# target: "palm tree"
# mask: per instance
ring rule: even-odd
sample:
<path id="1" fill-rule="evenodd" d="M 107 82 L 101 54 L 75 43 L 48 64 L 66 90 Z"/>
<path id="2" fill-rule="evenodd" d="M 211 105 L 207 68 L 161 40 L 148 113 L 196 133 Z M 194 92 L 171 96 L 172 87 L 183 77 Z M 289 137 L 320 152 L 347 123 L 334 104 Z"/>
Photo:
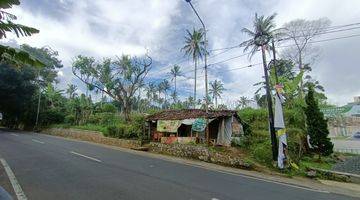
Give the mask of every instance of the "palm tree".
<path id="1" fill-rule="evenodd" d="M 247 107 L 249 103 L 251 103 L 252 100 L 245 96 L 241 96 L 239 100 L 237 100 L 238 107 L 237 105 L 237 107 L 243 108 Z"/>
<path id="2" fill-rule="evenodd" d="M 167 93 L 170 88 L 171 88 L 170 84 L 168 80 L 164 79 L 159 85 L 160 88 L 164 94 L 164 103 L 166 104 L 167 97 Z"/>
<path id="3" fill-rule="evenodd" d="M 182 75 L 180 68 L 180 66 L 176 65 L 174 65 L 170 72 L 170 73 L 173 77 L 172 79 L 174 82 L 174 93 L 178 92 L 176 91 L 177 89 L 177 77 Z"/>
<path id="4" fill-rule="evenodd" d="M 149 82 L 145 89 L 146 91 L 146 95 L 151 105 L 151 103 L 155 103 L 153 102 L 155 98 L 153 97 L 155 97 L 156 89 L 156 85 L 154 83 L 150 82 L 150 84 Z"/>
<path id="5" fill-rule="evenodd" d="M 259 17 L 255 13 L 255 18 L 253 23 L 254 31 L 250 30 L 246 28 L 243 28 L 242 31 L 247 34 L 251 37 L 250 39 L 241 43 L 240 46 L 245 47 L 243 52 L 250 51 L 249 55 L 249 59 L 253 58 L 252 57 L 260 48 L 262 53 L 263 66 L 265 78 L 266 88 L 266 94 L 268 106 L 269 124 L 270 133 L 271 137 L 272 145 L 273 160 L 276 160 L 276 150 L 277 152 L 276 138 L 274 124 L 274 117 L 272 107 L 272 100 L 270 91 L 268 71 L 267 67 L 266 56 L 266 50 L 269 51 L 270 49 L 269 41 L 274 38 L 278 36 L 278 33 L 276 33 L 274 20 L 276 13 L 268 17 L 261 16 Z"/>
<path id="6" fill-rule="evenodd" d="M 213 81 L 215 82 L 210 82 L 210 88 L 209 92 L 212 97 L 212 99 L 215 99 L 215 106 L 217 109 L 218 104 L 217 100 L 219 99 L 217 98 L 221 98 L 221 95 L 225 89 L 222 82 L 217 80 Z"/>
<path id="7" fill-rule="evenodd" d="M 197 75 L 197 68 L 198 60 L 202 58 L 206 52 L 205 47 L 205 42 L 203 38 L 204 36 L 204 31 L 203 29 L 195 30 L 194 28 L 192 34 L 189 30 L 185 30 L 187 31 L 187 36 L 185 36 L 185 44 L 183 48 L 181 49 L 186 53 L 184 54 L 190 57 L 191 57 L 194 63 L 194 99 L 196 99 L 196 95 Z"/>
<path id="8" fill-rule="evenodd" d="M 70 99 L 73 99 L 77 94 L 76 95 L 77 86 L 73 84 L 68 84 L 68 88 L 66 89 L 66 93 L 68 94 Z"/>

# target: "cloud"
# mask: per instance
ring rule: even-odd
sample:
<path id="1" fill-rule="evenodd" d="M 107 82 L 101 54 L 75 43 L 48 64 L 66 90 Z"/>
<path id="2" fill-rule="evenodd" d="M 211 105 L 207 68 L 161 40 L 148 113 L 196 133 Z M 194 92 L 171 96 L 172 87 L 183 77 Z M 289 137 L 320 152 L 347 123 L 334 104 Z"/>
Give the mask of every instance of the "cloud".
<path id="1" fill-rule="evenodd" d="M 38 47 L 48 45 L 59 51 L 59 55 L 65 66 L 59 73 L 63 73 L 59 87 L 64 87 L 69 83 L 79 84 L 78 80 L 73 77 L 71 71 L 71 61 L 78 53 L 98 58 L 126 54 L 137 56 L 144 54 L 148 48 L 154 60 L 154 64 L 147 80 L 157 82 L 163 79 L 171 79 L 168 73 L 172 64 L 179 64 L 187 77 L 179 78 L 178 88 L 184 98 L 192 94 L 194 84 L 193 65 L 190 59 L 184 56 L 180 49 L 182 48 L 186 29 L 200 28 L 201 25 L 189 6 L 185 1 L 137 0 L 109 0 L 105 1 L 95 0 L 80 0 L 76 1 L 64 0 L 40 0 L 36 1 L 23 1 L 21 5 L 10 10 L 19 17 L 18 22 L 40 29 L 40 33 L 31 37 L 16 39 L 17 43 L 26 43 Z M 209 49 L 215 49 L 236 45 L 249 38 L 240 31 L 244 27 L 252 27 L 252 22 L 255 12 L 265 16 L 277 12 L 276 22 L 278 26 L 296 18 L 315 19 L 322 17 L 327 17 L 336 25 L 359 22 L 360 11 L 352 8 L 360 7 L 360 0 L 349 0 L 340 4 L 334 0 L 304 0 L 300 2 L 295 0 L 271 0 L 267 1 L 239 0 L 220 1 L 212 0 L 193 0 L 194 5 L 205 22 L 208 31 Z M 356 66 L 358 62 L 359 38 L 351 38 L 342 40 L 316 44 L 322 51 L 321 59 L 313 65 L 312 76 L 316 77 L 324 86 L 331 102 L 339 104 L 343 104 L 351 100 L 352 96 L 360 95 L 358 79 L 355 75 L 360 73 L 360 68 Z M 222 80 L 226 89 L 223 100 L 225 102 L 235 101 L 241 96 L 252 97 L 256 89 L 253 84 L 262 80 L 263 70 L 261 65 L 256 65 L 250 68 L 241 68 L 253 64 L 261 63 L 261 55 L 257 54 L 250 60 L 245 56 L 209 66 L 209 81 Z M 242 49 L 236 48 L 214 57 L 217 52 L 212 52 L 207 63 L 211 64 L 244 54 Z M 199 64 L 197 89 L 199 97 L 205 94 L 203 63 Z M 340 32 L 322 38 L 331 38 L 359 32 L 355 30 L 351 32 Z"/>

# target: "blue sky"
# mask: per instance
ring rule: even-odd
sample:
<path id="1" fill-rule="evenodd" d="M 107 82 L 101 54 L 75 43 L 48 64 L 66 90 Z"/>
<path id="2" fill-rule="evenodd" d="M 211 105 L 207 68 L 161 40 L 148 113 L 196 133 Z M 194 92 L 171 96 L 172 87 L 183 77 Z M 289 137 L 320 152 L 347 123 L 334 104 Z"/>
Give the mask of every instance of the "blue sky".
<path id="1" fill-rule="evenodd" d="M 184 97 L 191 95 L 193 88 L 193 66 L 190 60 L 186 58 L 180 50 L 183 45 L 186 28 L 200 27 L 198 20 L 184 0 L 103 0 L 22 0 L 20 7 L 15 7 L 10 11 L 18 16 L 18 22 L 40 29 L 40 34 L 27 38 L 9 38 L 9 40 L 15 39 L 18 44 L 27 43 L 33 46 L 39 47 L 47 45 L 58 51 L 65 67 L 59 72 L 61 82 L 58 87 L 63 88 L 68 82 L 80 83 L 71 73 L 71 60 L 78 54 L 93 56 L 99 59 L 124 54 L 140 56 L 148 49 L 155 62 L 152 70 L 149 74 L 148 80 L 154 81 L 169 77 L 167 68 L 174 64 L 179 64 L 185 72 L 185 77 L 179 78 L 178 87 Z M 248 38 L 240 31 L 244 27 L 251 27 L 252 20 L 256 12 L 262 15 L 268 15 L 277 12 L 276 22 L 279 28 L 286 22 L 299 18 L 312 19 L 327 17 L 332 21 L 333 26 L 360 22 L 360 10 L 355 8 L 360 7 L 360 0 L 351 0 L 343 1 L 340 5 L 338 0 L 304 0 L 300 1 L 291 0 L 193 0 L 194 5 L 198 10 L 207 26 L 210 50 L 236 45 Z M 322 53 L 318 61 L 314 63 L 311 75 L 320 81 L 324 86 L 330 102 L 341 105 L 352 100 L 353 96 L 360 95 L 359 63 L 360 37 L 345 39 L 316 44 Z M 241 96 L 252 97 L 256 88 L 251 85 L 262 80 L 263 72 L 260 65 L 249 68 L 227 71 L 231 69 L 257 63 L 259 63 L 261 54 L 257 54 L 250 60 L 245 56 L 222 63 L 218 65 L 209 66 L 209 80 L 221 79 L 224 83 L 226 90 L 221 102 L 231 104 Z M 243 54 L 243 49 L 236 48 L 214 57 L 210 56 L 209 63 L 213 63 Z M 360 29 L 318 37 L 316 40 L 356 34 L 360 33 Z M 203 70 L 198 70 L 198 97 L 204 94 Z"/>

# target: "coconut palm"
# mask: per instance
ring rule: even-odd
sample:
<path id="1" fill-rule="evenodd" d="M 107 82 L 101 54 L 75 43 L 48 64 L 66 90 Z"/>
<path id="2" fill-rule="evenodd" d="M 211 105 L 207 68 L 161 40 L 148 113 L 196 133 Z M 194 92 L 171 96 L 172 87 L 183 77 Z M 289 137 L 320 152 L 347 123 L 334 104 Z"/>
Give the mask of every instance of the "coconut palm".
<path id="1" fill-rule="evenodd" d="M 196 95 L 197 75 L 197 68 L 198 60 L 202 58 L 206 52 L 205 47 L 204 34 L 204 30 L 202 29 L 197 30 L 193 29 L 192 34 L 188 29 L 187 32 L 187 36 L 185 36 L 185 44 L 183 48 L 181 49 L 186 53 L 184 54 L 190 57 L 191 57 L 194 63 L 194 99 L 196 99 Z"/>
<path id="2" fill-rule="evenodd" d="M 182 75 L 180 68 L 180 66 L 178 65 L 174 65 L 170 72 L 170 73 L 173 77 L 172 79 L 174 82 L 174 93 L 178 92 L 176 91 L 177 89 L 177 77 Z"/>
<path id="3" fill-rule="evenodd" d="M 221 95 L 225 89 L 222 82 L 217 80 L 216 80 L 212 82 L 210 82 L 210 88 L 209 92 L 212 97 L 215 101 L 215 107 L 219 106 L 218 105 L 218 101 L 217 103 L 218 98 L 221 98 Z"/>
<path id="4" fill-rule="evenodd" d="M 171 86 L 168 80 L 164 79 L 159 85 L 160 88 L 164 94 L 164 103 L 166 104 L 168 90 L 172 87 Z"/>
<path id="5" fill-rule="evenodd" d="M 239 100 L 237 100 L 238 107 L 237 105 L 237 107 L 243 108 L 248 107 L 249 103 L 253 102 L 252 101 L 252 100 L 245 96 L 241 96 Z"/>
<path id="6" fill-rule="evenodd" d="M 242 29 L 242 32 L 246 33 L 247 35 L 251 37 L 250 39 L 241 43 L 242 44 L 239 45 L 244 47 L 244 52 L 250 51 L 249 56 L 250 60 L 254 54 L 261 49 L 263 58 L 263 61 L 266 65 L 266 56 L 265 51 L 270 49 L 269 41 L 274 37 L 277 37 L 279 34 L 278 30 L 275 29 L 275 25 L 274 20 L 276 13 L 274 13 L 274 14 L 268 17 L 260 16 L 260 17 L 256 14 L 255 13 L 255 18 L 253 23 L 254 29 L 253 31 L 249 29 L 245 28 Z"/>

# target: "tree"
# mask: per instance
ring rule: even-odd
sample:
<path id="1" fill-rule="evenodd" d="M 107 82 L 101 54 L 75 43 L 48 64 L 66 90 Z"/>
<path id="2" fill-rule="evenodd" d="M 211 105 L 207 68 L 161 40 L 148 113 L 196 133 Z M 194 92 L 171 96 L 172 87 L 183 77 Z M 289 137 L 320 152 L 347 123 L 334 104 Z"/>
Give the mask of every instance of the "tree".
<path id="1" fill-rule="evenodd" d="M 167 97 L 168 89 L 169 91 L 171 87 L 169 81 L 165 79 L 160 83 L 160 88 L 164 94 L 164 102 L 166 105 L 167 101 Z"/>
<path id="2" fill-rule="evenodd" d="M 54 50 L 50 47 L 49 46 L 45 46 L 41 48 L 32 47 L 26 44 L 24 44 L 20 46 L 20 50 L 21 50 L 27 53 L 32 57 L 38 60 L 42 63 L 43 63 L 43 67 L 39 69 L 39 75 L 41 76 L 42 80 L 42 85 L 43 87 L 47 85 L 49 83 L 58 83 L 57 77 L 58 69 L 59 69 L 63 67 L 62 61 L 57 57 L 59 56 L 58 52 Z"/>
<path id="3" fill-rule="evenodd" d="M 268 106 L 269 123 L 270 135 L 271 135 L 272 151 L 273 155 L 272 155 L 274 162 L 277 158 L 277 145 L 274 124 L 274 119 L 272 107 L 272 99 L 270 91 L 268 72 L 266 58 L 266 50 L 270 50 L 269 41 L 274 38 L 279 36 L 275 27 L 274 19 L 276 15 L 276 13 L 268 17 L 261 16 L 259 17 L 255 13 L 255 18 L 253 23 L 254 31 L 250 30 L 246 28 L 243 28 L 242 31 L 251 37 L 250 39 L 241 43 L 240 46 L 245 47 L 243 52 L 250 51 L 249 56 L 250 60 L 252 57 L 260 48 L 262 53 L 263 66 L 265 78 L 266 88 L 266 94 Z"/>
<path id="4" fill-rule="evenodd" d="M 67 86 L 69 87 L 66 89 L 66 93 L 69 95 L 69 99 L 72 99 L 76 97 L 77 93 L 76 94 L 77 86 L 73 84 L 68 84 Z"/>
<path id="5" fill-rule="evenodd" d="M 174 80 L 174 92 L 176 95 L 177 89 L 177 77 L 182 75 L 180 68 L 180 66 L 178 65 L 174 65 L 170 72 L 170 73 L 173 77 L 172 80 Z"/>
<path id="6" fill-rule="evenodd" d="M 251 103 L 252 100 L 245 96 L 241 96 L 239 100 L 237 100 L 238 107 L 237 105 L 237 107 L 243 108 L 248 107 L 249 103 Z"/>
<path id="7" fill-rule="evenodd" d="M 114 60 L 109 59 L 105 59 L 101 62 L 92 62 L 92 58 L 81 56 L 76 57 L 73 63 L 72 70 L 74 75 L 87 85 L 103 92 L 113 99 L 121 104 L 123 108 L 123 113 L 126 121 L 130 121 L 130 114 L 132 110 L 133 98 L 136 92 L 142 84 L 151 67 L 152 61 L 151 57 L 146 54 L 144 58 L 132 57 L 125 55 L 118 57 Z"/>
<path id="8" fill-rule="evenodd" d="M 32 106 L 30 106 L 32 99 L 36 89 L 35 83 L 36 77 L 36 71 L 32 68 L 26 68 L 16 69 L 12 66 L 7 64 L 0 64 L 0 111 L 4 116 L 3 122 L 8 126 L 15 128 L 26 120 L 30 121 L 35 118 L 27 119 L 26 118 L 27 109 Z"/>
<path id="9" fill-rule="evenodd" d="M 187 31 L 187 36 L 185 36 L 185 44 L 183 48 L 181 49 L 186 53 L 184 54 L 192 58 L 194 63 L 194 99 L 196 99 L 197 76 L 197 68 L 198 60 L 203 58 L 202 57 L 205 55 L 206 51 L 205 47 L 206 43 L 203 38 L 204 36 L 204 30 L 201 29 L 197 30 L 193 29 L 193 30 L 192 34 L 189 30 L 185 30 Z M 196 103 L 196 102 L 197 101 L 193 102 Z"/>
<path id="10" fill-rule="evenodd" d="M 221 98 L 221 95 L 225 89 L 222 82 L 217 80 L 214 80 L 216 81 L 210 83 L 210 88 L 209 92 L 212 97 L 215 101 L 215 106 L 217 109 L 218 103 L 218 98 Z"/>
<path id="11" fill-rule="evenodd" d="M 325 119 L 323 114 L 318 107 L 318 103 L 314 97 L 314 88 L 310 87 L 307 94 L 305 98 L 306 104 L 307 105 L 304 110 L 306 115 L 307 133 L 310 137 L 310 143 L 314 151 L 319 155 L 319 160 L 321 155 L 325 156 L 330 155 L 333 151 L 333 144 L 328 137 L 329 133 L 327 125 L 327 121 Z"/>
<path id="12" fill-rule="evenodd" d="M 284 57 L 288 58 L 294 61 L 298 66 L 299 70 L 304 70 L 305 64 L 312 64 L 308 61 L 319 55 L 316 53 L 316 49 L 312 47 L 310 42 L 312 39 L 325 32 L 328 27 L 330 26 L 331 22 L 329 19 L 325 18 L 319 18 L 321 19 L 313 20 L 297 19 L 289 22 L 284 25 L 282 29 L 282 33 L 289 39 L 293 41 L 295 48 L 291 48 L 283 51 L 285 52 Z M 303 87 L 303 82 L 301 79 L 300 86 L 300 97 L 302 97 L 303 90 L 304 86 Z M 307 58 L 307 63 L 304 64 L 304 58 Z"/>
<path id="13" fill-rule="evenodd" d="M 0 3 L 0 39 L 7 38 L 7 32 L 14 32 L 17 37 L 24 36 L 30 36 L 40 32 L 37 29 L 19 24 L 14 23 L 12 22 L 18 18 L 16 16 L 4 10 L 5 9 L 12 8 L 13 5 L 20 5 L 20 0 L 2 0 Z M 10 63 L 14 66 L 20 66 L 23 64 L 28 64 L 32 66 L 38 66 L 38 67 L 42 66 L 42 63 L 36 59 L 33 58 L 27 53 L 18 49 L 6 46 L 0 45 L 0 61 Z"/>

